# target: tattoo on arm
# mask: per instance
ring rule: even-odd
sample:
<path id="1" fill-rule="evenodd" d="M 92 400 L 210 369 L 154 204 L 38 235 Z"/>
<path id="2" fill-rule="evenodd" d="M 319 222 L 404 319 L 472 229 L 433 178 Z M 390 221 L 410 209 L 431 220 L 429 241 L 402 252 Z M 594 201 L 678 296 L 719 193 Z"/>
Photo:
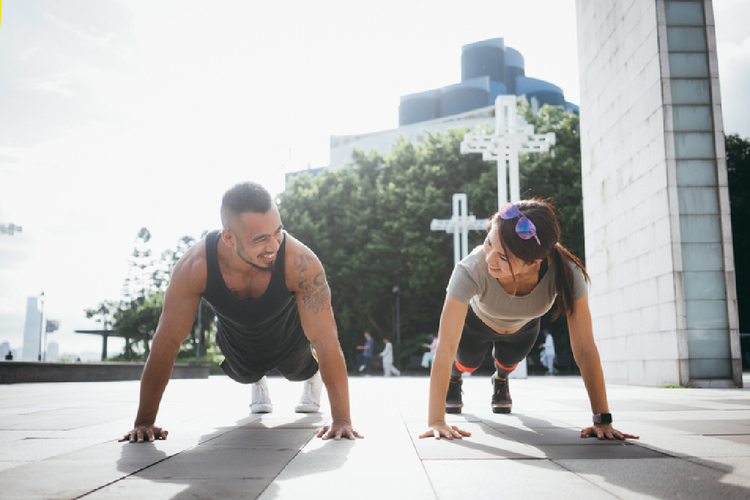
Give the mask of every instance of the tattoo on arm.
<path id="1" fill-rule="evenodd" d="M 302 301 L 314 314 L 331 308 L 330 297 L 330 290 L 326 282 L 324 269 L 320 271 L 312 277 L 308 271 L 308 263 L 309 257 L 305 255 L 300 255 L 300 264 L 296 267 L 299 273 L 299 288 L 303 291 Z"/>

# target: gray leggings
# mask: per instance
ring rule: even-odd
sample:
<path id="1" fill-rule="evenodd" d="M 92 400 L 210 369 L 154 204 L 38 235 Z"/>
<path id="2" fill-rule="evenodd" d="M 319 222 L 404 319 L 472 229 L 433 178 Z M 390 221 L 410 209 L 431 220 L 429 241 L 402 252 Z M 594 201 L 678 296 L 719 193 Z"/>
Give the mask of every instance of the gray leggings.
<path id="1" fill-rule="evenodd" d="M 472 372 L 480 367 L 490 347 L 494 346 L 494 363 L 500 378 L 504 378 L 514 370 L 519 362 L 523 360 L 532 350 L 537 340 L 540 329 L 540 318 L 532 319 L 517 331 L 510 334 L 501 334 L 493 330 L 481 320 L 469 306 L 451 375 L 455 379 L 460 378 L 462 372 Z"/>

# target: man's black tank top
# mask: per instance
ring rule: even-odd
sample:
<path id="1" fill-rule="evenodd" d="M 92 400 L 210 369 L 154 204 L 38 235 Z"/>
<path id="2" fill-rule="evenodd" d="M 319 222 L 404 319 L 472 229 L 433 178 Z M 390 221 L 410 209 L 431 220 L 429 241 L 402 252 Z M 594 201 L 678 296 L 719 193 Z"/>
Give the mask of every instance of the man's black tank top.
<path id="1" fill-rule="evenodd" d="M 285 278 L 285 248 L 288 235 L 284 232 L 269 285 L 263 295 L 256 299 L 242 300 L 231 293 L 222 277 L 219 265 L 217 247 L 221 232 L 215 231 L 206 235 L 207 285 L 203 295 L 215 312 L 217 319 L 217 331 L 216 340 L 232 373 L 226 370 L 229 375 L 241 382 L 245 379 L 252 379 L 255 374 L 269 372 L 289 355 L 299 348 L 300 343 L 310 344 L 302 329 L 295 296 L 287 289 Z"/>

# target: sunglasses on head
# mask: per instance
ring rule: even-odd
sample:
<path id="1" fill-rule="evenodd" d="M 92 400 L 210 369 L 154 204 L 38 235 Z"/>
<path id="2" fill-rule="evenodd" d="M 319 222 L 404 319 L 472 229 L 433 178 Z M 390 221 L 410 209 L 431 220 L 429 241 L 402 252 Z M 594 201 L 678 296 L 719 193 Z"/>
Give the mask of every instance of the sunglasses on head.
<path id="1" fill-rule="evenodd" d="M 500 219 L 509 220 L 520 216 L 520 217 L 515 227 L 515 231 L 519 237 L 525 240 L 531 239 L 532 237 L 536 239 L 537 243 L 541 246 L 541 244 L 537 234 L 536 228 L 532 221 L 522 214 L 518 207 L 514 204 L 509 202 L 502 206 L 499 212 Z"/>

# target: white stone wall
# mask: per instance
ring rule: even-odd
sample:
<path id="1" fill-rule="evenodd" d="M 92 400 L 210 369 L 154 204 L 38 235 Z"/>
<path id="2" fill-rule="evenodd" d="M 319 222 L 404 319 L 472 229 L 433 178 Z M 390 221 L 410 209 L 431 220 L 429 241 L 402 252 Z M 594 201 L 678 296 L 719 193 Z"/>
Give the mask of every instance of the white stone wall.
<path id="1" fill-rule="evenodd" d="M 579 60 L 581 71 L 581 113 L 582 169 L 587 267 L 592 279 L 590 299 L 595 335 L 608 381 L 620 383 L 658 385 L 680 382 L 687 353 L 687 342 L 677 333 L 684 330 L 684 312 L 680 286 L 674 274 L 680 255 L 677 196 L 670 178 L 666 141 L 656 6 L 654 0 L 621 0 L 615 1 L 577 0 Z"/>
<path id="2" fill-rule="evenodd" d="M 577 0 L 577 14 L 581 100 L 582 173 L 587 267 L 593 282 L 589 294 L 595 334 L 607 380 L 619 383 L 742 386 L 734 281 L 734 273 L 719 90 L 711 1 L 658 0 Z"/>

